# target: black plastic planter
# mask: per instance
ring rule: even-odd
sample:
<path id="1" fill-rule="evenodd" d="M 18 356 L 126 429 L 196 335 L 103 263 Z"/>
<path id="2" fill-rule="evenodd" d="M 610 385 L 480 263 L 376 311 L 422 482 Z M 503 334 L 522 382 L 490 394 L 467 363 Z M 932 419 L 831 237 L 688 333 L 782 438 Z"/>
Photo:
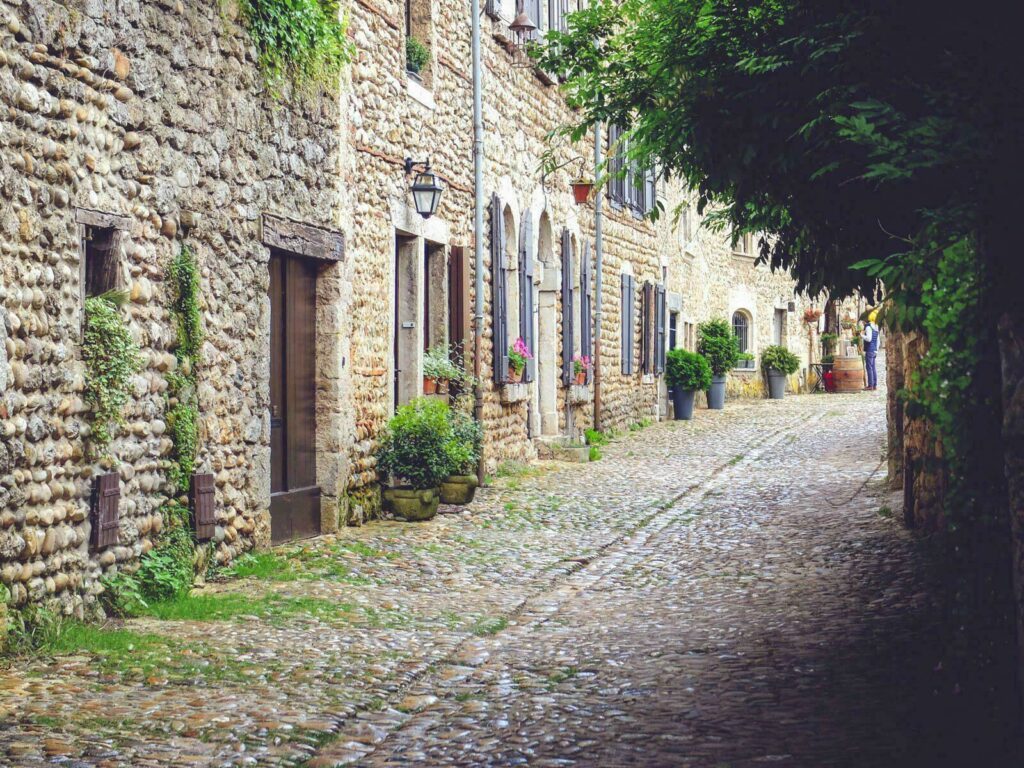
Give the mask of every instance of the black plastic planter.
<path id="1" fill-rule="evenodd" d="M 719 410 L 724 408 L 727 376 L 713 376 L 711 386 L 707 393 L 708 408 Z"/>

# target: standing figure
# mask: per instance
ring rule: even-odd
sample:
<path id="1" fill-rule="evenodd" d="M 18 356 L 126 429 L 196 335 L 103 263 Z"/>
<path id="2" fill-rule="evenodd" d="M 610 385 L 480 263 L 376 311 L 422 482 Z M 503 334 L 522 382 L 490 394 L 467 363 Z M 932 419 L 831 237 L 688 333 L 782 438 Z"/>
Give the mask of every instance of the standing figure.
<path id="1" fill-rule="evenodd" d="M 866 390 L 873 391 L 877 389 L 877 375 L 876 362 L 879 332 L 875 323 L 878 310 L 874 310 L 869 314 L 868 321 L 864 327 L 862 335 L 864 347 L 867 377 L 867 383 Z"/>

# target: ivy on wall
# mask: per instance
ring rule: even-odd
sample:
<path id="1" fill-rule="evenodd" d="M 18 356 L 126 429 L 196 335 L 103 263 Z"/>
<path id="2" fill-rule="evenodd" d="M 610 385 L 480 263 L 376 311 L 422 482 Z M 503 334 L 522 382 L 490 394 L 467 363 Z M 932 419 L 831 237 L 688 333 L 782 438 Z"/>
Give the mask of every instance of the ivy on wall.
<path id="1" fill-rule="evenodd" d="M 199 304 L 200 278 L 198 264 L 192 250 L 183 245 L 171 264 L 170 273 L 172 291 L 171 314 L 176 329 L 177 343 L 175 351 L 178 366 L 168 377 L 169 389 L 167 419 L 170 436 L 173 444 L 173 459 L 169 474 L 179 494 L 187 493 L 198 450 L 198 368 L 203 337 Z"/>
<path id="2" fill-rule="evenodd" d="M 282 86 L 289 82 L 298 89 L 309 89 L 317 86 L 334 87 L 343 68 L 352 58 L 353 45 L 347 37 L 347 19 L 340 16 L 338 0 L 239 0 L 241 18 L 257 50 L 258 62 L 266 83 L 272 94 L 280 95 Z"/>
<path id="3" fill-rule="evenodd" d="M 130 399 L 132 378 L 141 368 L 141 358 L 138 346 L 131 335 L 121 310 L 128 298 L 126 292 L 113 291 L 85 299 L 84 312 L 85 318 L 82 351 L 82 356 L 86 367 L 84 397 L 91 410 L 90 417 L 91 425 L 90 442 L 96 450 L 104 447 L 111 441 L 113 425 L 124 423 L 124 409 Z"/>

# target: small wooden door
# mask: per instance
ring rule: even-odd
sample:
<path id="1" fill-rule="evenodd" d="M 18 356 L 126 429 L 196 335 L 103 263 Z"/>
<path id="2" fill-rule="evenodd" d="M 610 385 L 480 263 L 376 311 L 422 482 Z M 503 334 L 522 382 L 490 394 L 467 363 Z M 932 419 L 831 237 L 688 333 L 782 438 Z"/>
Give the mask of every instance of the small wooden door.
<path id="1" fill-rule="evenodd" d="M 320 488 L 316 485 L 315 368 L 315 302 L 317 265 L 309 260 L 275 251 L 270 260 L 271 331 L 271 537 L 274 542 L 295 538 L 312 536 L 320 533 Z"/>

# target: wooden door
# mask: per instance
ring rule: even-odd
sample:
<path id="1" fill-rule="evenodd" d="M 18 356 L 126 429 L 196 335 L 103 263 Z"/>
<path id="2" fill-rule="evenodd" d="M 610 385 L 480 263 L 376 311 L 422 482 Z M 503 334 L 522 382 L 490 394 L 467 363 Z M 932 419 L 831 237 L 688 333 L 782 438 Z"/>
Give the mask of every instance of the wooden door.
<path id="1" fill-rule="evenodd" d="M 320 533 L 320 490 L 316 483 L 315 370 L 315 301 L 317 268 L 315 262 L 274 251 L 270 261 L 271 331 L 271 537 L 274 542 L 295 538 L 312 536 Z"/>

